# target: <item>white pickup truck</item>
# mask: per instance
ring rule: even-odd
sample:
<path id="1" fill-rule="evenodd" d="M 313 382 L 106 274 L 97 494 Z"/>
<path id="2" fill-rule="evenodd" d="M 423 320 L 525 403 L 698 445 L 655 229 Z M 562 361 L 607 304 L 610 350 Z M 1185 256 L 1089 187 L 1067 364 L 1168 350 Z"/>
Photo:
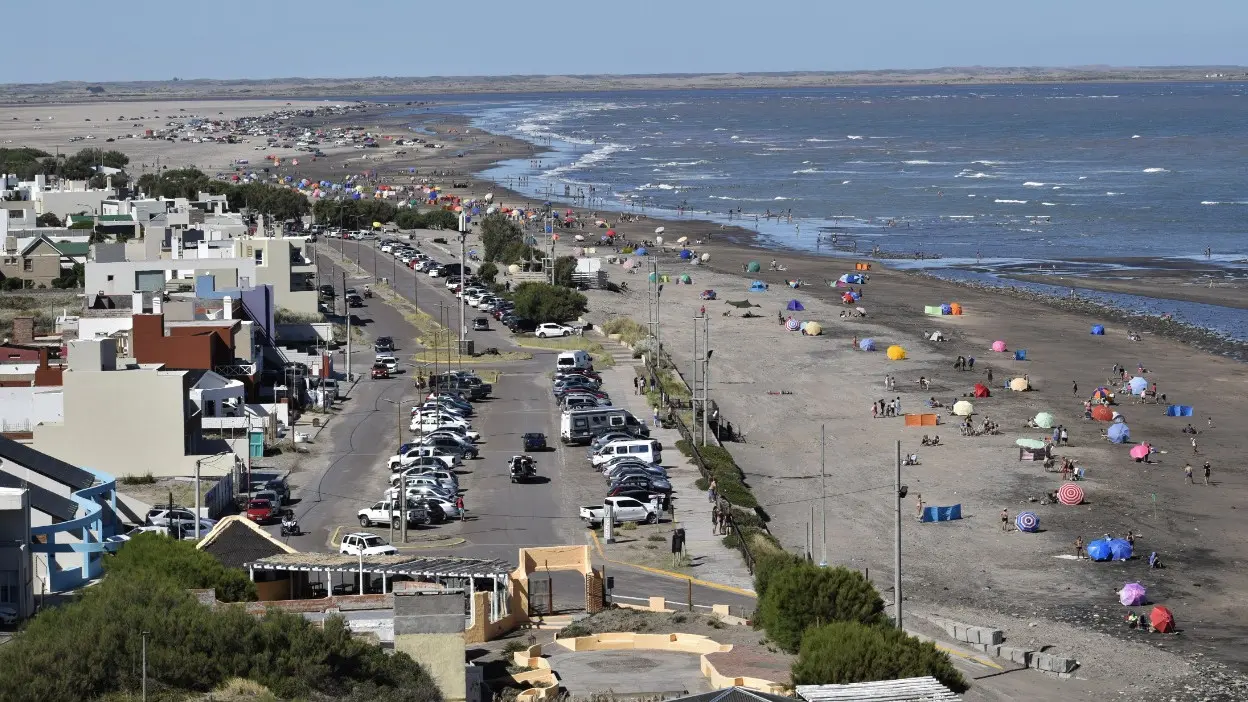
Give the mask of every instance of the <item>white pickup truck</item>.
<path id="1" fill-rule="evenodd" d="M 658 523 L 659 509 L 657 502 L 643 503 L 636 499 L 628 497 L 608 497 L 603 500 L 613 506 L 614 520 L 616 524 L 627 522 L 644 522 L 648 524 Z M 579 515 L 588 525 L 593 526 L 603 523 L 604 518 L 604 505 L 600 504 L 595 506 L 580 506 Z"/>

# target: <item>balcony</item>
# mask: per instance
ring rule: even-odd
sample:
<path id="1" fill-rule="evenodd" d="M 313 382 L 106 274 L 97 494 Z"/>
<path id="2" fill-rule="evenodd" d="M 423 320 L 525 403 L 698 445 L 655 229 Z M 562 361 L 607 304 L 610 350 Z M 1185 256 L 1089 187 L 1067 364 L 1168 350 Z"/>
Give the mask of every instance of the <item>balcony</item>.
<path id="1" fill-rule="evenodd" d="M 217 365 L 212 370 L 219 375 L 228 378 L 249 377 L 254 376 L 257 371 L 257 365 L 254 363 L 233 363 Z"/>

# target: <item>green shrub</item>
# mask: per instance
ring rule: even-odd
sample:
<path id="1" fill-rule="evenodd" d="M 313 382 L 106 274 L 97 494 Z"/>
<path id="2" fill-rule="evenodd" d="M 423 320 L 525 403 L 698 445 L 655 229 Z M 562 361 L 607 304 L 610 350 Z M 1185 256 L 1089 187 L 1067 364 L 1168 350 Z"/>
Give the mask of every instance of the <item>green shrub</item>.
<path id="1" fill-rule="evenodd" d="M 882 600 L 872 585 L 858 572 L 839 567 L 822 568 L 804 561 L 770 574 L 764 592 L 759 599 L 757 621 L 779 647 L 790 653 L 797 653 L 804 632 L 807 628 L 837 621 L 851 621 L 874 624 L 884 621 Z"/>
<path id="2" fill-rule="evenodd" d="M 215 589 L 217 598 L 225 602 L 256 600 L 255 587 L 243 570 L 227 568 L 211 555 L 195 548 L 193 542 L 170 539 L 159 534 L 146 533 L 135 536 L 113 555 L 107 558 L 104 563 L 108 579 L 147 581 L 169 580 L 172 584 L 185 589 Z"/>
<path id="3" fill-rule="evenodd" d="M 509 658 L 514 654 L 527 649 L 529 645 L 518 639 L 514 639 L 503 645 L 502 653 Z"/>
<path id="4" fill-rule="evenodd" d="M 686 457 L 692 457 L 693 453 L 692 446 L 690 442 L 684 439 L 680 439 L 675 442 L 676 449 Z"/>
<path id="5" fill-rule="evenodd" d="M 615 317 L 603 323 L 603 331 L 607 334 L 618 334 L 622 342 L 630 346 L 635 346 L 641 341 L 649 336 L 646 326 L 639 323 L 628 317 Z"/>
<path id="6" fill-rule="evenodd" d="M 122 484 L 127 485 L 137 485 L 154 484 L 156 480 L 152 473 L 150 472 L 140 475 L 127 475 L 122 477 L 121 480 Z"/>
<path id="7" fill-rule="evenodd" d="M 766 593 L 770 579 L 775 574 L 781 570 L 803 563 L 799 557 L 781 550 L 765 551 L 760 548 L 758 553 L 754 553 L 754 589 L 759 599 Z"/>
<path id="8" fill-rule="evenodd" d="M 561 323 L 576 319 L 587 310 L 587 299 L 583 294 L 571 289 L 538 282 L 523 282 L 514 290 L 514 298 L 517 314 L 540 323 L 551 322 Z"/>
<path id="9" fill-rule="evenodd" d="M 961 693 L 968 688 L 966 681 L 954 667 L 946 654 L 937 650 L 933 643 L 920 641 L 895 628 L 886 626 L 870 626 L 857 622 L 834 622 L 807 630 L 802 639 L 798 658 L 792 667 L 792 681 L 794 685 L 841 684 L 926 676 L 932 676 L 954 692 Z"/>
<path id="10" fill-rule="evenodd" d="M 484 262 L 479 268 L 476 275 L 483 281 L 489 284 L 493 285 L 498 273 L 498 268 L 496 264 L 492 262 Z"/>
<path id="11" fill-rule="evenodd" d="M 577 638 L 591 635 L 592 633 L 590 629 L 584 625 L 576 622 L 573 622 L 559 631 L 558 638 Z"/>

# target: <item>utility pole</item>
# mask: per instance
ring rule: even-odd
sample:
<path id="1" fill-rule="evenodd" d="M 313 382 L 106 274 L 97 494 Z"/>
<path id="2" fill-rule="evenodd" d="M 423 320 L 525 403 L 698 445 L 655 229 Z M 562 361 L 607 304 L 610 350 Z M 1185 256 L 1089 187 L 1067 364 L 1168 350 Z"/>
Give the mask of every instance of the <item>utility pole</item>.
<path id="1" fill-rule="evenodd" d="M 702 445 L 706 447 L 709 424 L 709 364 L 713 352 L 710 348 L 709 341 L 709 318 L 703 313 L 703 333 L 704 347 L 702 363 L 702 408 L 703 412 L 702 423 Z M 719 424 L 717 420 L 717 429 Z"/>
<path id="2" fill-rule="evenodd" d="M 142 643 L 142 664 L 141 701 L 146 702 L 147 698 L 147 660 L 146 656 L 147 640 L 151 632 L 145 631 L 141 631 Z"/>
<path id="3" fill-rule="evenodd" d="M 460 285 L 459 308 L 460 316 L 459 351 L 460 365 L 462 369 L 462 355 L 466 342 L 466 316 L 465 307 L 466 303 L 462 292 L 466 286 L 467 274 L 466 239 L 468 232 L 468 216 L 466 212 L 461 212 L 459 216 L 459 236 L 461 245 L 460 268 Z"/>
<path id="4" fill-rule="evenodd" d="M 899 629 L 903 629 L 902 578 L 902 546 L 901 527 L 902 523 L 901 510 L 901 502 L 907 492 L 907 487 L 901 484 L 901 442 L 899 439 L 896 443 L 895 470 L 895 543 L 894 563 L 895 571 L 894 578 L 895 612 L 896 624 Z"/>
<path id="5" fill-rule="evenodd" d="M 821 567 L 825 567 L 828 565 L 827 552 L 827 522 L 826 499 L 826 425 L 821 425 L 821 507 L 822 529 Z"/>
<path id="6" fill-rule="evenodd" d="M 352 361 L 352 334 L 351 315 L 348 308 L 346 323 L 347 334 L 346 355 L 346 370 L 348 381 L 349 382 L 353 379 L 353 375 L 351 363 Z"/>
<path id="7" fill-rule="evenodd" d="M 699 392 L 698 377 L 701 364 L 701 359 L 698 354 L 698 335 L 699 335 L 698 324 L 702 315 L 696 313 L 693 317 L 693 348 L 691 361 L 692 365 L 693 394 L 692 401 L 693 402 L 695 427 L 693 430 L 696 438 L 696 424 L 699 405 L 701 406 L 703 417 L 706 412 L 706 407 L 705 403 L 701 401 L 702 396 Z M 705 445 L 705 435 L 703 435 L 703 440 L 702 445 Z"/>

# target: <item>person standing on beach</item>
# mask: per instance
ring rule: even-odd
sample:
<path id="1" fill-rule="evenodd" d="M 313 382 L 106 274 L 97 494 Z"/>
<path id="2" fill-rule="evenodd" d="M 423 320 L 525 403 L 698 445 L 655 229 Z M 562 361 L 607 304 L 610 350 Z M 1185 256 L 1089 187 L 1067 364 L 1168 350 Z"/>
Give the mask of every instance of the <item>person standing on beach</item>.
<path id="1" fill-rule="evenodd" d="M 879 418 L 878 417 L 878 406 L 876 403 L 872 403 L 872 413 L 873 419 Z"/>
<path id="2" fill-rule="evenodd" d="M 973 371 L 975 360 L 974 356 L 967 359 L 967 371 Z"/>
<path id="3" fill-rule="evenodd" d="M 1207 459 L 1203 465 L 1203 478 L 1205 486 L 1210 486 L 1211 464 Z"/>
<path id="4" fill-rule="evenodd" d="M 1084 543 L 1081 536 L 1077 536 L 1075 543 L 1075 554 L 1077 561 L 1083 558 Z"/>
<path id="5" fill-rule="evenodd" d="M 1001 523 L 1001 529 L 1003 533 L 1008 531 L 1009 516 L 1008 509 L 1003 508 L 1000 515 Z"/>
<path id="6" fill-rule="evenodd" d="M 993 372 L 991 368 L 990 367 L 987 371 L 987 376 L 986 374 L 987 380 L 989 385 L 991 385 L 993 381 Z"/>
<path id="7" fill-rule="evenodd" d="M 1077 397 L 1078 393 L 1078 388 L 1077 381 L 1072 381 L 1072 394 L 1076 395 Z"/>
<path id="8" fill-rule="evenodd" d="M 916 519 L 922 521 L 924 512 L 924 503 L 921 494 L 916 494 Z"/>
<path id="9" fill-rule="evenodd" d="M 1185 465 L 1184 469 L 1185 481 L 1188 484 L 1194 484 L 1193 477 L 1193 470 L 1190 463 Z"/>
<path id="10" fill-rule="evenodd" d="M 1193 454 L 1198 454 L 1198 443 L 1194 435 L 1191 439 L 1191 443 Z"/>
<path id="11" fill-rule="evenodd" d="M 1060 434 L 1061 444 L 1064 446 L 1069 446 L 1069 441 L 1068 430 L 1062 425 L 1060 429 Z"/>

